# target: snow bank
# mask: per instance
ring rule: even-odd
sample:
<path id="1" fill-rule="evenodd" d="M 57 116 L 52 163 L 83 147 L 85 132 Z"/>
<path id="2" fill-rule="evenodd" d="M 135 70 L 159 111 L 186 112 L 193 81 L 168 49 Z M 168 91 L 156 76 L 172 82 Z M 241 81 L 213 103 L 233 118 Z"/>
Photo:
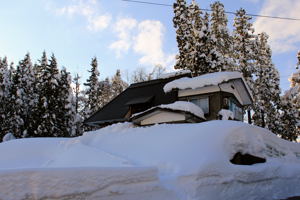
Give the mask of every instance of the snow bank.
<path id="1" fill-rule="evenodd" d="M 144 199 L 148 200 L 167 199 L 178 199 L 173 193 L 162 187 L 157 176 L 157 172 L 155 168 L 69 168 L 42 169 L 37 169 L 14 170 L 4 171 L 0 171 L 0 192 L 1 190 L 0 198 L 7 200 L 32 199 L 48 199 L 55 200 L 68 199 L 72 200 L 79 199 L 89 199 L 93 200 L 97 199 L 114 200 L 136 200 Z"/>
<path id="2" fill-rule="evenodd" d="M 69 139 L 54 139 L 46 138 L 13 140 L 0 144 L 0 199 L 23 199 L 30 197 L 57 199 L 103 199 L 178 199 L 182 200 L 211 199 L 245 199 L 245 193 L 248 199 L 283 199 L 287 197 L 300 195 L 300 145 L 280 139 L 267 130 L 236 121 L 212 121 L 196 124 L 165 124 L 148 127 L 133 128 L 130 123 L 117 124 L 95 131 L 86 133 L 80 137 Z M 266 158 L 266 163 L 257 164 L 248 166 L 231 164 L 230 159 L 238 152 Z"/>
<path id="3" fill-rule="evenodd" d="M 173 89 L 194 89 L 206 86 L 213 85 L 217 85 L 232 79 L 242 78 L 242 77 L 241 73 L 237 72 L 214 72 L 216 73 L 211 73 L 191 78 L 186 77 L 175 80 L 168 83 L 164 86 L 164 90 L 165 92 L 169 92 Z"/>

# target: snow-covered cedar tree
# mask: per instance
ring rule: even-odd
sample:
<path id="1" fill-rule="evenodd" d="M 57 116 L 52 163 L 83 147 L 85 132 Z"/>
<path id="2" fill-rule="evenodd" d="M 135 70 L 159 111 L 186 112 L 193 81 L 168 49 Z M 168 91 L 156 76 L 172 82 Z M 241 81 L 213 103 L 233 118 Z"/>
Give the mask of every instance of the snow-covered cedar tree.
<path id="1" fill-rule="evenodd" d="M 255 53 L 254 51 L 255 47 L 255 38 L 253 25 L 250 23 L 251 17 L 250 17 L 246 15 L 246 11 L 243 9 L 239 9 L 241 10 L 238 10 L 234 19 L 233 42 L 234 52 L 234 56 L 236 60 L 237 64 L 237 68 L 236 70 L 241 72 L 246 80 L 250 88 L 252 89 L 253 85 L 253 76 L 255 69 L 254 65 Z"/>
<path id="2" fill-rule="evenodd" d="M 73 80 L 74 85 L 73 90 L 74 96 L 74 100 L 73 104 L 75 112 L 75 117 L 73 125 L 75 130 L 75 136 L 78 136 L 82 134 L 83 132 L 83 118 L 81 115 L 81 110 L 82 110 L 84 106 L 83 105 L 84 101 L 82 100 L 83 98 L 82 93 L 80 89 L 80 77 L 77 73 Z"/>
<path id="3" fill-rule="evenodd" d="M 101 81 L 99 85 L 100 85 L 101 94 L 100 99 L 100 107 L 102 107 L 106 105 L 113 97 L 112 90 L 112 86 L 109 78 L 107 77 L 105 80 Z"/>
<path id="4" fill-rule="evenodd" d="M 253 116 L 254 124 L 263 127 L 267 128 L 273 132 L 279 134 L 278 128 L 280 121 L 279 113 L 278 109 L 280 105 L 280 101 L 279 74 L 277 70 L 272 62 L 272 53 L 270 47 L 267 42 L 268 38 L 267 33 L 260 33 L 256 41 L 255 60 L 255 75 L 256 79 L 254 80 L 253 91 L 254 102 L 253 107 L 254 112 Z"/>
<path id="5" fill-rule="evenodd" d="M 84 110 L 84 118 L 86 118 L 88 117 L 95 112 L 101 107 L 101 98 L 102 92 L 100 88 L 99 80 L 99 76 L 100 74 L 97 68 L 98 68 L 98 64 L 97 59 L 98 58 L 94 57 L 91 62 L 91 70 L 89 71 L 90 75 L 85 84 L 83 85 L 87 87 L 86 88 L 85 92 L 86 100 Z"/>
<path id="6" fill-rule="evenodd" d="M 11 125 L 10 119 L 10 115 L 12 111 L 12 107 L 10 103 L 11 95 L 11 87 L 12 85 L 11 80 L 11 76 L 12 70 L 8 66 L 7 58 L 6 57 L 2 59 L 0 58 L 0 108 L 0 139 L 4 136 L 6 132 L 10 131 L 10 123 Z"/>
<path id="7" fill-rule="evenodd" d="M 45 53 L 40 62 L 41 68 L 43 68 L 40 79 L 39 86 L 39 94 L 38 107 L 40 119 L 37 130 L 35 132 L 35 136 L 42 137 L 54 137 L 61 136 L 62 132 L 58 125 L 60 120 L 59 111 L 61 109 L 59 101 L 60 89 L 59 81 L 61 77 L 58 68 L 56 59 L 54 55 L 52 55 L 48 64 Z"/>
<path id="8" fill-rule="evenodd" d="M 219 55 L 219 60 L 217 60 L 216 64 L 216 68 L 222 70 L 222 71 L 226 71 L 234 69 L 235 65 L 232 58 L 233 50 L 232 38 L 228 31 L 227 24 L 228 20 L 226 15 L 225 13 L 224 6 L 221 2 L 217 1 L 216 2 L 210 5 L 212 11 L 211 14 L 211 35 L 212 45 L 216 47 L 215 50 L 217 55 Z"/>
<path id="9" fill-rule="evenodd" d="M 289 79 L 290 82 L 290 86 L 289 90 L 285 92 L 284 98 L 289 99 L 289 100 L 295 109 L 296 110 L 298 111 L 296 116 L 299 121 L 300 119 L 300 112 L 299 114 L 300 108 L 300 70 L 296 71 L 298 72 L 293 73 Z"/>
<path id="10" fill-rule="evenodd" d="M 17 138 L 25 137 L 29 137 L 33 130 L 34 125 L 35 121 L 32 120 L 32 116 L 36 102 L 37 102 L 36 95 L 34 91 L 35 76 L 34 73 L 33 68 L 29 54 L 26 54 L 25 58 L 20 61 L 15 72 L 13 76 L 12 94 L 11 98 L 13 110 L 11 117 L 11 124 L 10 126 L 12 130 Z"/>
<path id="11" fill-rule="evenodd" d="M 118 95 L 128 87 L 128 84 L 123 81 L 122 79 L 120 70 L 119 69 L 115 72 L 117 73 L 112 77 L 111 82 L 111 88 L 112 98 L 114 98 Z"/>
<path id="12" fill-rule="evenodd" d="M 253 25 L 250 23 L 251 17 L 247 16 L 245 9 L 238 10 L 234 19 L 233 41 L 234 59 L 237 64 L 235 69 L 232 70 L 240 71 L 243 75 L 251 91 L 253 91 L 253 77 L 255 70 L 254 64 L 255 56 L 255 38 Z M 248 122 L 252 124 L 251 117 L 251 109 L 250 106 L 247 110 L 248 116 Z"/>
<path id="13" fill-rule="evenodd" d="M 199 49 L 202 51 L 200 55 L 200 58 L 204 59 L 205 56 L 206 63 L 200 63 L 200 70 L 199 75 L 202 74 L 215 72 L 222 71 L 224 66 L 222 55 L 218 49 L 217 45 L 216 44 L 216 40 L 212 35 L 210 23 L 209 14 L 205 13 L 203 20 L 204 23 L 202 27 L 202 35 L 200 31 L 200 35 L 198 37 L 197 43 L 202 44 Z M 207 67 L 204 66 L 206 65 Z"/>
<path id="14" fill-rule="evenodd" d="M 300 71 L 296 71 L 298 72 L 293 73 L 291 77 L 289 78 L 290 84 L 290 89 L 286 91 L 284 95 L 282 96 L 281 121 L 280 120 L 282 127 L 281 126 L 282 133 L 282 137 L 286 139 L 292 140 L 296 140 L 300 135 L 299 123 L 300 121 L 300 93 L 299 95 L 300 89 Z"/>
<path id="15" fill-rule="evenodd" d="M 57 110 L 56 115 L 59 120 L 57 122 L 57 126 L 60 128 L 58 137 L 59 136 L 63 137 L 74 136 L 76 131 L 75 128 L 74 122 L 76 117 L 76 114 L 74 104 L 74 98 L 71 86 L 71 80 L 72 80 L 70 75 L 69 72 L 68 73 L 64 67 L 60 72 L 60 79 L 58 80 L 59 86 L 58 102 L 60 109 Z"/>
<path id="16" fill-rule="evenodd" d="M 210 17 L 208 13 L 202 14 L 201 10 L 196 2 L 194 0 L 188 7 L 185 1 L 177 1 L 174 5 L 174 11 L 175 15 L 173 19 L 174 26 L 176 30 L 176 35 L 179 51 L 179 53 L 176 58 L 177 61 L 174 69 L 189 69 L 194 77 L 202 74 L 220 71 L 224 71 L 227 65 L 232 65 L 231 59 L 229 58 L 231 46 L 230 39 L 226 25 L 227 25 L 227 19 L 224 13 L 223 5 L 219 3 L 212 5 L 213 9 L 213 14 L 212 24 L 214 29 L 213 32 L 210 22 Z"/>
<path id="17" fill-rule="evenodd" d="M 285 97 L 283 97 L 281 101 L 281 105 L 280 112 L 281 110 L 280 123 L 278 127 L 277 126 L 279 135 L 284 139 L 286 139 L 292 141 L 296 141 L 299 136 L 300 136 L 299 132 L 299 128 L 297 126 L 297 122 L 298 122 L 296 117 L 299 111 L 295 109 L 291 102 L 291 100 Z"/>
<path id="18" fill-rule="evenodd" d="M 50 76 L 50 75 L 47 56 L 45 51 L 44 51 L 40 60 L 38 60 L 38 63 L 34 65 L 34 72 L 36 77 L 35 90 L 35 91 L 37 95 L 37 103 L 35 107 L 34 106 L 34 111 L 32 117 L 33 120 L 35 121 L 34 136 L 42 137 L 47 130 L 46 129 L 45 127 L 42 131 L 42 124 L 41 124 L 44 120 L 43 118 L 45 117 L 47 110 L 47 102 L 46 100 L 47 96 L 46 89 L 48 84 L 48 80 Z"/>
<path id="19" fill-rule="evenodd" d="M 192 62 L 189 57 L 190 52 L 193 51 L 192 44 L 193 40 L 192 33 L 192 25 L 190 20 L 191 16 L 190 17 L 191 14 L 188 8 L 187 4 L 185 0 L 176 0 L 176 1 L 173 5 L 174 15 L 173 20 L 173 24 L 176 31 L 176 38 L 178 46 L 179 53 L 176 57 L 176 63 L 174 67 L 176 69 L 189 69 L 193 66 L 191 66 L 191 62 Z"/>

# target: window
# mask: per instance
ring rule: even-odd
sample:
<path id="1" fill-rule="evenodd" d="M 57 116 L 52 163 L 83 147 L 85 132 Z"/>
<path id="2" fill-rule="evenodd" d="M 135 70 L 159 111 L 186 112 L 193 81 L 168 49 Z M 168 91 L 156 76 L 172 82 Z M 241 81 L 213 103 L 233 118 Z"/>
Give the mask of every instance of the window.
<path id="1" fill-rule="evenodd" d="M 231 97 L 229 100 L 229 110 L 231 110 L 234 114 L 235 119 L 242 121 L 243 121 L 243 109 L 237 105 L 233 99 Z"/>
<path id="2" fill-rule="evenodd" d="M 210 113 L 209 112 L 209 98 L 207 97 L 203 98 L 196 97 L 192 98 L 189 98 L 188 101 L 193 103 L 200 107 L 203 110 L 204 114 Z"/>

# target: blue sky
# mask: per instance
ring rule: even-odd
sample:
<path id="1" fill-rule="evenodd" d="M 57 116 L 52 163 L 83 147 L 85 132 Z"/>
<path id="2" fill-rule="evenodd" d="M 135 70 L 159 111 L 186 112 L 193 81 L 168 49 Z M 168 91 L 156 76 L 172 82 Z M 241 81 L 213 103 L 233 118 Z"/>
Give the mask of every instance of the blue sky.
<path id="1" fill-rule="evenodd" d="M 88 75 L 89 65 L 92 57 L 97 56 L 99 63 L 100 75 L 102 79 L 113 75 L 117 69 L 121 69 L 124 76 L 139 67 L 144 67 L 150 71 L 155 64 L 161 64 L 171 70 L 177 50 L 177 46 L 174 29 L 172 23 L 173 12 L 171 7 L 136 4 L 117 0 L 29 0 L 23 1 L 15 0 L 1 2 L 0 13 L 0 57 L 7 56 L 10 61 L 18 62 L 29 51 L 35 62 L 45 49 L 49 56 L 52 51 L 57 58 L 60 66 L 65 66 L 73 74 L 78 73 L 82 78 L 81 82 L 84 82 Z M 296 54 L 299 48 L 300 34 L 300 21 L 288 21 L 260 18 L 254 18 L 253 22 L 257 32 L 266 31 L 270 36 L 270 42 L 273 52 L 273 60 L 281 75 L 281 85 L 284 90 L 289 87 L 288 76 L 295 70 Z M 242 7 L 249 13 L 300 18 L 300 2 L 296 0 L 242 0 L 238 1 L 224 0 L 225 10 L 234 11 Z M 211 1 L 197 0 L 201 8 L 209 8 Z M 172 4 L 174 0 L 151 0 L 152 2 Z M 228 15 L 230 23 L 230 30 L 234 16 Z"/>

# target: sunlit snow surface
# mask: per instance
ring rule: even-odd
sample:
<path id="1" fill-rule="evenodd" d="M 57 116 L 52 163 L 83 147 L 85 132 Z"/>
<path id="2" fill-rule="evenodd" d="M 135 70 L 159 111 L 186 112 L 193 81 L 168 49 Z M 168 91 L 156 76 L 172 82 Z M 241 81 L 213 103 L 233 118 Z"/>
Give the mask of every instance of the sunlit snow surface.
<path id="1" fill-rule="evenodd" d="M 151 127 L 135 128 L 129 123 L 118 124 L 95 131 L 86 133 L 80 137 L 68 139 L 50 138 L 19 139 L 6 142 L 0 144 L 0 199 L 107 199 L 121 200 L 125 199 L 162 200 L 178 199 L 183 200 L 210 199 L 282 199 L 287 197 L 300 195 L 300 145 L 280 139 L 267 130 L 239 122 L 231 121 L 213 121 L 197 124 L 156 125 Z M 231 164 L 230 160 L 236 152 L 246 153 L 266 158 L 268 162 L 248 166 Z"/>

